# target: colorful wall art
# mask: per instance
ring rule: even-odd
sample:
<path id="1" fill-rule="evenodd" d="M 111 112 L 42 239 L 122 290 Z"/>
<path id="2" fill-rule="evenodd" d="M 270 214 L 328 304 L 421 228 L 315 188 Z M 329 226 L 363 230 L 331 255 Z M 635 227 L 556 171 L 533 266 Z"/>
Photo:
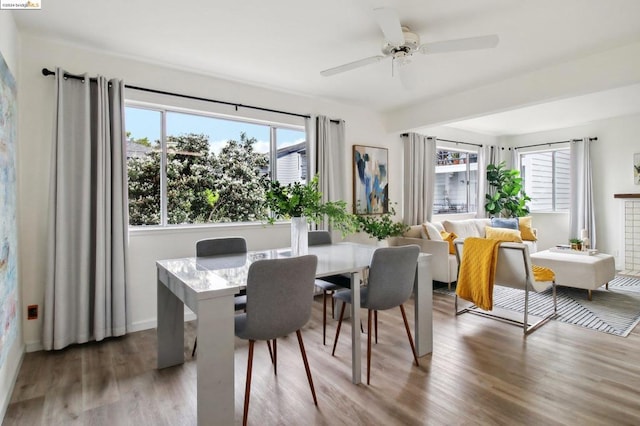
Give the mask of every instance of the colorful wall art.
<path id="1" fill-rule="evenodd" d="M 354 184 L 354 210 L 356 214 L 380 214 L 388 212 L 388 150 L 385 148 L 381 148 L 366 146 L 354 145 L 353 150 Z"/>
<path id="2" fill-rule="evenodd" d="M 0 366 L 4 365 L 8 351 L 16 337 L 17 331 L 17 319 L 16 314 L 17 304 L 17 233 L 16 210 L 16 148 L 17 138 L 16 134 L 17 120 L 16 88 L 15 81 L 2 55 L 0 53 Z"/>

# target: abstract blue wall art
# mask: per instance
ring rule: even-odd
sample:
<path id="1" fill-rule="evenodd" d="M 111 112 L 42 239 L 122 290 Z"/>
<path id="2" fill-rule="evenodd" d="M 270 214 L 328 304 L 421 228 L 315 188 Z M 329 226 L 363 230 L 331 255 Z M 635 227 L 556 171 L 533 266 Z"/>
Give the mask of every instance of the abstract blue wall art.
<path id="1" fill-rule="evenodd" d="M 16 210 L 16 137 L 17 119 L 16 88 L 15 81 L 2 55 L 0 53 L 0 367 L 4 364 L 8 351 L 16 337 L 17 331 L 17 233 Z"/>
<path id="2" fill-rule="evenodd" d="M 354 210 L 356 214 L 380 214 L 388 212 L 388 150 L 385 148 L 380 148 L 367 146 L 353 145 L 353 152 L 354 182 Z"/>

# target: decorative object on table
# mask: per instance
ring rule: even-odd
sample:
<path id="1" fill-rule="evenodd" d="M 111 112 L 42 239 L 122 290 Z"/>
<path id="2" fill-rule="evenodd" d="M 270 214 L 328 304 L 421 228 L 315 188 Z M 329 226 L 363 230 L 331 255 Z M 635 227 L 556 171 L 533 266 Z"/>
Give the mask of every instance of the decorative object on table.
<path id="1" fill-rule="evenodd" d="M 585 251 L 589 249 L 590 247 L 590 240 L 588 236 L 588 232 L 586 229 L 582 229 L 580 238 L 582 241 L 582 247 Z"/>
<path id="2" fill-rule="evenodd" d="M 634 156 L 633 160 L 634 176 L 634 182 L 636 185 L 640 185 L 640 153 L 635 153 Z"/>
<path id="3" fill-rule="evenodd" d="M 380 241 L 384 240 L 390 237 L 402 236 L 403 233 L 409 230 L 409 226 L 399 221 L 394 221 L 395 209 L 391 207 L 390 211 L 379 215 L 356 215 L 356 219 L 358 223 L 358 231 L 366 233 Z"/>
<path id="4" fill-rule="evenodd" d="M 569 240 L 570 244 L 572 250 L 581 251 L 582 251 L 582 246 L 583 242 L 581 239 L 575 238 L 573 238 Z"/>
<path id="5" fill-rule="evenodd" d="M 292 254 L 297 255 L 306 254 L 308 250 L 308 221 L 319 222 L 326 216 L 333 228 L 345 234 L 356 230 L 356 220 L 346 209 L 346 202 L 341 200 L 335 201 L 321 202 L 322 194 L 319 190 L 317 175 L 307 185 L 297 182 L 283 185 L 276 181 L 265 181 L 266 205 L 273 215 L 266 218 L 269 223 L 274 223 L 276 219 L 291 219 L 291 240 Z"/>
<path id="6" fill-rule="evenodd" d="M 387 213 L 389 209 L 388 200 L 388 150 L 384 148 L 357 145 L 353 145 L 354 186 L 353 190 L 354 198 L 354 210 L 356 214 L 380 214 Z"/>
<path id="7" fill-rule="evenodd" d="M 498 165 L 490 164 L 487 167 L 487 182 L 491 189 L 485 196 L 485 211 L 490 214 L 505 217 L 517 217 L 526 216 L 530 213 L 526 203 L 532 199 L 524 191 L 519 171 L 515 169 L 507 169 L 504 162 L 500 162 Z"/>

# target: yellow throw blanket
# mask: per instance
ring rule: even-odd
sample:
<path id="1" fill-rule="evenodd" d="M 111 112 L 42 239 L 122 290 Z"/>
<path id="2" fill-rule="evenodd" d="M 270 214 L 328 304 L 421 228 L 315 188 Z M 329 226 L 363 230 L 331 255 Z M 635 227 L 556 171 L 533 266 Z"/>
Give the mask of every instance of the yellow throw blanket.
<path id="1" fill-rule="evenodd" d="M 537 282 L 549 282 L 555 280 L 555 275 L 553 271 L 549 268 L 541 266 L 536 265 L 532 265 L 533 272 L 534 276 L 534 280 Z"/>
<path id="2" fill-rule="evenodd" d="M 460 297 L 473 303 L 483 310 L 492 310 L 493 304 L 493 288 L 498 255 L 499 246 L 501 241 L 497 240 L 481 238 L 466 238 L 464 242 L 462 262 L 461 262 L 456 290 L 456 294 Z"/>

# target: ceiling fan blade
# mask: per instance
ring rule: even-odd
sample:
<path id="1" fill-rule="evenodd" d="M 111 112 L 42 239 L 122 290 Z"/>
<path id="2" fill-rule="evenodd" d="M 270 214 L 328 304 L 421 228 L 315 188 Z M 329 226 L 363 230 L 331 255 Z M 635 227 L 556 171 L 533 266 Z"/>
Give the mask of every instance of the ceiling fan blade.
<path id="1" fill-rule="evenodd" d="M 375 18 L 387 42 L 394 46 L 401 46 L 406 42 L 402 31 L 402 28 L 397 10 L 393 8 L 383 7 L 373 9 Z"/>
<path id="2" fill-rule="evenodd" d="M 440 53 L 470 50 L 492 48 L 496 47 L 499 41 L 499 37 L 494 34 L 493 35 L 489 35 L 460 39 L 449 40 L 424 44 L 419 47 L 419 51 L 424 54 Z"/>
<path id="3" fill-rule="evenodd" d="M 330 76 L 337 74 L 355 69 L 361 67 L 374 63 L 378 62 L 388 57 L 387 56 L 381 55 L 377 55 L 352 62 L 345 64 L 332 68 L 321 71 L 320 74 L 325 77 Z"/>

